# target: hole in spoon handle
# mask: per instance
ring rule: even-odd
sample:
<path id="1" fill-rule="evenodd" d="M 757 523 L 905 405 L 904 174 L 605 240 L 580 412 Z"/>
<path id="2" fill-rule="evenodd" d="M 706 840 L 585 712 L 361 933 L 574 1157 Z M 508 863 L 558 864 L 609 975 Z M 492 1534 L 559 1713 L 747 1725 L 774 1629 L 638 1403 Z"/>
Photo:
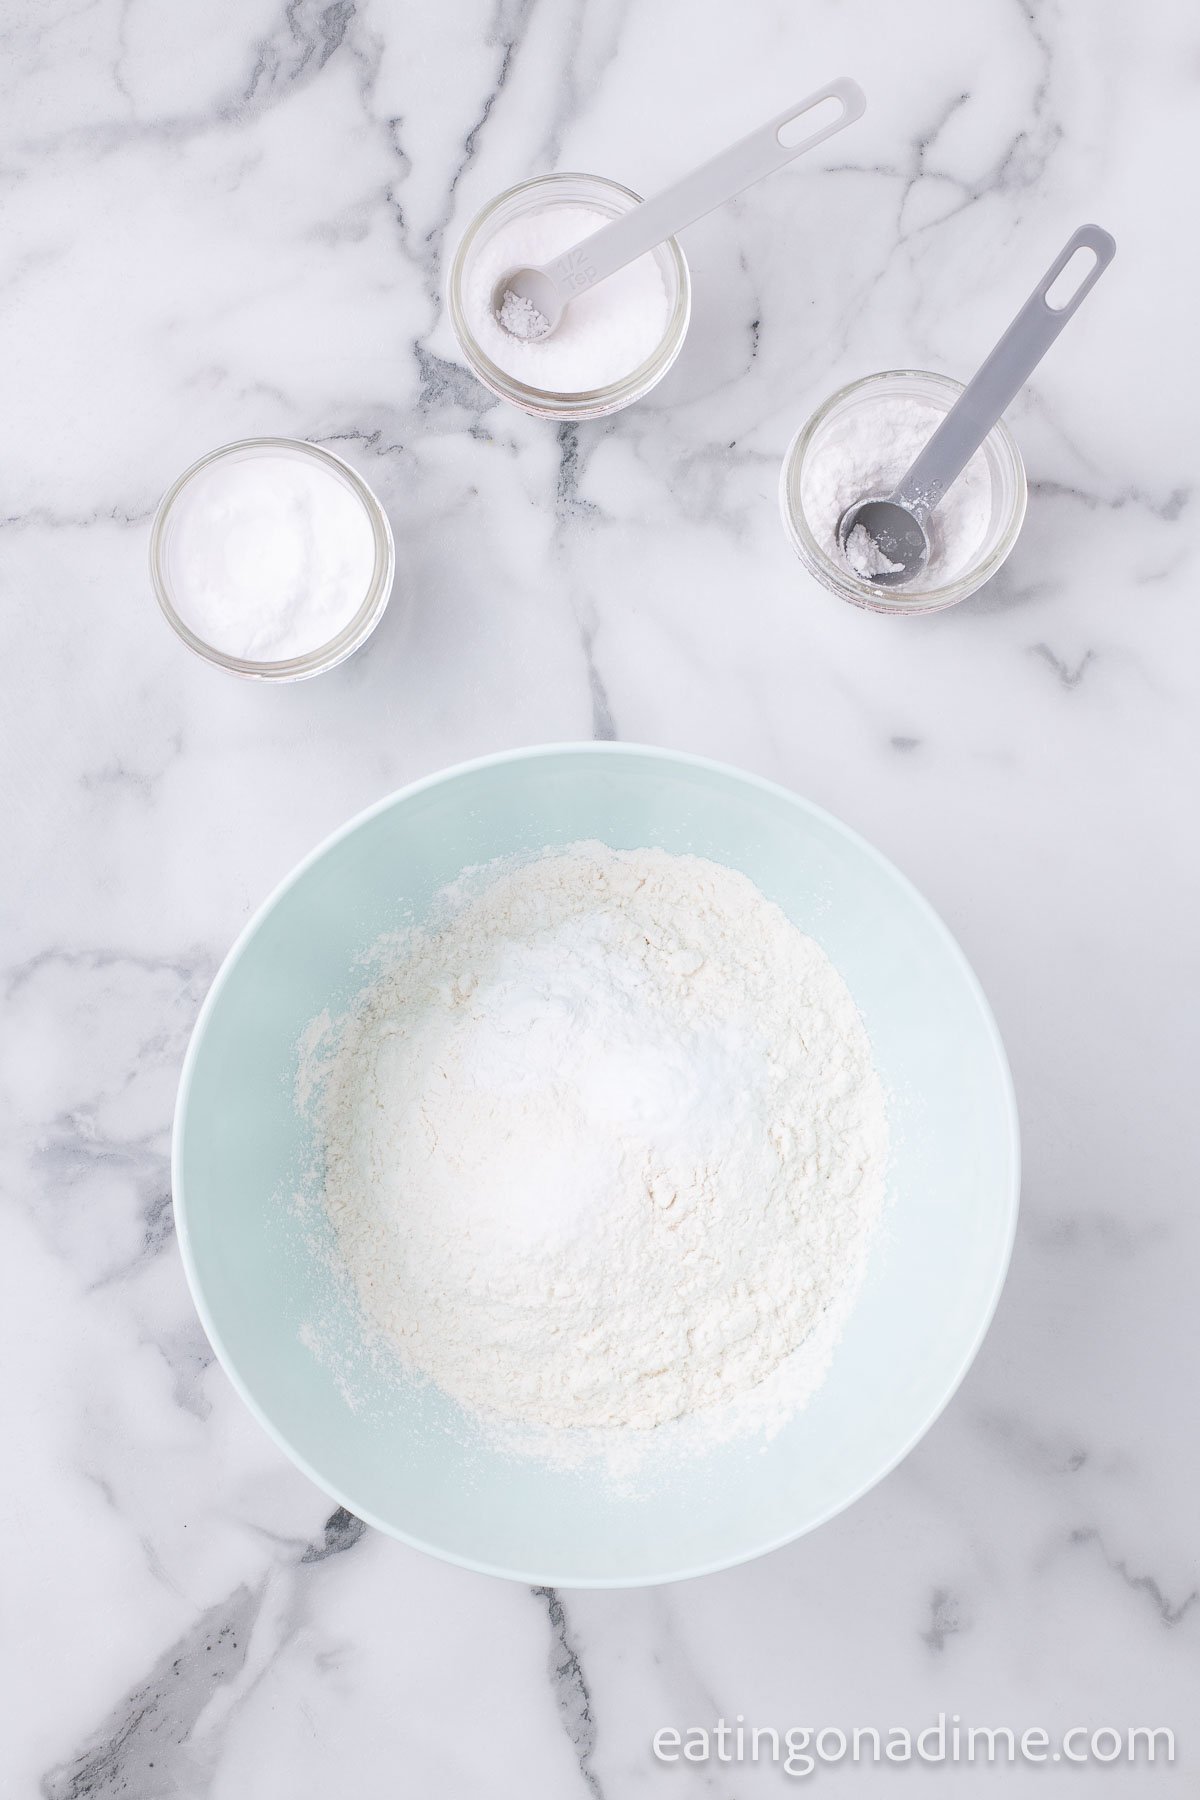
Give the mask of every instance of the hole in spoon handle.
<path id="1" fill-rule="evenodd" d="M 774 121 L 770 129 L 782 149 L 793 155 L 816 145 L 863 114 L 866 104 L 865 94 L 850 78 L 836 78 Z"/>
<path id="2" fill-rule="evenodd" d="M 1115 239 L 1106 231 L 1095 224 L 1084 224 L 1074 233 L 1047 272 L 1035 295 L 1059 324 L 1065 323 L 1086 296 L 1116 253 Z"/>

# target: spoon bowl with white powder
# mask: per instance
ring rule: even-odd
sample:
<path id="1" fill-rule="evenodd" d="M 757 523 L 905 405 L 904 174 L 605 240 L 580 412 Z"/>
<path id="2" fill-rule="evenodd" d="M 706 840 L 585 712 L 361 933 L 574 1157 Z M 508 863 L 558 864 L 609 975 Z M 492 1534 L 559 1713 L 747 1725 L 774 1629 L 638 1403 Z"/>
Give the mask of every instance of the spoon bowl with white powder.
<path id="1" fill-rule="evenodd" d="M 854 834 L 784 790 L 719 766 L 638 747 L 581 745 L 505 754 L 423 781 L 363 815 L 307 860 L 242 935 L 207 999 L 182 1073 L 172 1190 L 184 1264 L 213 1346 L 252 1408 L 300 1465 L 358 1517 L 456 1561 L 526 1580 L 605 1585 L 674 1579 L 760 1553 L 829 1517 L 881 1476 L 926 1429 L 968 1365 L 996 1302 L 1016 1214 L 1016 1148 L 1011 1092 L 994 1025 L 963 959 L 923 900 Z"/>

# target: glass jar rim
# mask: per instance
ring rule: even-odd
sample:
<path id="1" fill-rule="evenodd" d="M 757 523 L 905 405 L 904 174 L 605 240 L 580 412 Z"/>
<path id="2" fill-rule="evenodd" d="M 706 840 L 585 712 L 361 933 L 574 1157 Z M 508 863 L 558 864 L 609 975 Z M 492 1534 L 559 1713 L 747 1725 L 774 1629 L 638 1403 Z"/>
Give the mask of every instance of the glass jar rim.
<path id="1" fill-rule="evenodd" d="M 675 236 L 664 240 L 663 247 L 672 258 L 678 280 L 674 309 L 658 346 L 643 362 L 617 381 L 597 388 L 568 391 L 536 387 L 498 367 L 479 343 L 470 326 L 463 297 L 466 263 L 482 229 L 501 207 L 525 193 L 572 183 L 596 184 L 636 206 L 642 204 L 643 196 L 612 178 L 576 171 L 560 171 L 526 179 L 503 190 L 475 214 L 457 246 L 447 285 L 451 322 L 458 341 L 475 371 L 489 389 L 501 397 L 531 402 L 548 413 L 568 416 L 579 408 L 611 410 L 614 402 L 637 397 L 665 373 L 681 347 L 690 320 L 691 302 L 690 270 L 684 253 Z"/>
<path id="2" fill-rule="evenodd" d="M 810 527 L 798 491 L 792 491 L 812 439 L 830 414 L 860 391 L 894 382 L 910 381 L 938 390 L 954 403 L 966 386 L 956 378 L 936 371 L 902 368 L 874 372 L 843 385 L 817 407 L 793 437 L 784 456 L 780 480 L 780 502 L 788 534 L 798 555 L 814 575 L 841 597 L 872 611 L 897 615 L 938 611 L 968 596 L 991 578 L 1009 555 L 1024 521 L 1028 489 L 1023 460 L 1012 432 L 1003 417 L 993 426 L 983 444 L 994 444 L 1011 474 L 1013 486 L 1012 512 L 988 555 L 951 579 L 916 592 L 883 588 L 833 561 Z"/>
<path id="3" fill-rule="evenodd" d="M 338 665 L 362 645 L 377 625 L 389 600 L 394 577 L 395 551 L 390 522 L 377 496 L 361 474 L 339 454 L 306 440 L 277 436 L 246 437 L 215 447 L 186 468 L 167 489 L 156 511 L 150 535 L 149 557 L 151 580 L 160 610 L 183 643 L 206 662 L 243 677 L 272 680 L 297 680 L 324 672 Z M 275 452 L 317 462 L 334 470 L 351 488 L 362 505 L 372 531 L 376 559 L 364 599 L 350 620 L 326 643 L 295 657 L 271 661 L 236 657 L 208 643 L 187 625 L 174 605 L 163 557 L 165 535 L 172 509 L 190 482 L 202 471 L 227 457 L 260 451 Z"/>

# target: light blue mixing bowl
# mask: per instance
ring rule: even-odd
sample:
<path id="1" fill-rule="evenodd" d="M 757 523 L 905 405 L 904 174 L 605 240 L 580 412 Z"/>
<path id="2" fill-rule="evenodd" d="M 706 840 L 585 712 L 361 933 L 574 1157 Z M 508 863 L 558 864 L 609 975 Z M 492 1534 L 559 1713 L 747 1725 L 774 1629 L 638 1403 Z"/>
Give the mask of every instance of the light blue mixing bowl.
<path id="1" fill-rule="evenodd" d="M 256 914 L 229 955 L 204 1004 L 184 1065 L 173 1142 L 174 1198 L 182 1255 L 199 1313 L 222 1365 L 251 1409 L 291 1458 L 334 1498 L 369 1523 L 454 1562 L 529 1582 L 585 1587 L 651 1584 L 731 1565 L 782 1544 L 835 1515 L 889 1471 L 928 1429 L 966 1372 L 992 1316 L 1009 1259 L 1018 1203 L 1018 1128 L 1011 1082 L 997 1029 L 970 966 L 930 907 L 892 866 L 839 822 L 778 786 L 703 760 L 636 746 L 579 744 L 494 756 L 416 783 L 359 816 L 310 855 Z M 808 1407 L 772 1440 L 732 1443 L 696 1460 L 668 1460 L 645 1491 L 623 1493 L 591 1467 L 566 1471 L 497 1451 L 438 1393 L 405 1384 L 357 1357 L 358 1327 L 306 1225 L 288 1203 L 309 1151 L 291 1099 L 299 1036 L 310 1018 L 344 1004 L 363 978 L 355 958 L 472 863 L 585 839 L 695 853 L 742 871 L 825 949 L 848 983 L 865 1021 L 888 1094 L 893 1145 L 892 1200 L 862 1291 L 827 1380 Z"/>

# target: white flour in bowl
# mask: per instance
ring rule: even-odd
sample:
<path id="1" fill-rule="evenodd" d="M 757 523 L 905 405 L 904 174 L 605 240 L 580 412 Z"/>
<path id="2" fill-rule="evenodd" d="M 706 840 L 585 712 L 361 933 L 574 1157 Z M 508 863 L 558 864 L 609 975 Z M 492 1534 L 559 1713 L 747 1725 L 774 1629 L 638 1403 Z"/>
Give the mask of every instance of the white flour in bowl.
<path id="1" fill-rule="evenodd" d="M 339 1250 L 369 1317 L 412 1368 L 477 1415 L 515 1427 L 640 1431 L 695 1414 L 762 1426 L 764 1395 L 780 1419 L 816 1386 L 858 1285 L 883 1206 L 887 1135 L 883 1097 L 865 1030 L 843 981 L 825 955 L 742 875 L 696 857 L 588 844 L 494 868 L 441 908 L 441 923 L 411 931 L 388 948 L 381 970 L 300 1073 L 324 1143 L 323 1192 Z"/>

